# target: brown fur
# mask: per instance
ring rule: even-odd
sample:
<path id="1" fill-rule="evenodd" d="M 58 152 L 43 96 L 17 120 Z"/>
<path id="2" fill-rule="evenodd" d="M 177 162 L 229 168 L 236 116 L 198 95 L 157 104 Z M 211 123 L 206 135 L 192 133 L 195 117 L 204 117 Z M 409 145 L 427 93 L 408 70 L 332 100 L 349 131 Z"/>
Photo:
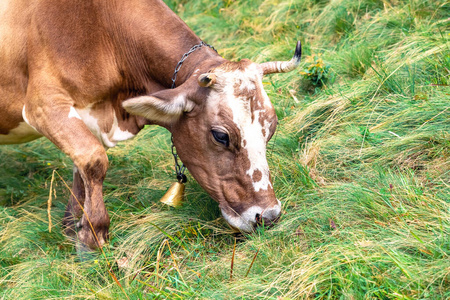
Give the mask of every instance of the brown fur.
<path id="1" fill-rule="evenodd" d="M 85 213 L 81 219 L 79 237 L 82 242 L 91 248 L 101 246 L 108 238 L 109 219 L 102 197 L 102 185 L 108 165 L 107 155 L 102 144 L 81 119 L 68 115 L 74 109 L 91 108 L 90 116 L 96 118 L 98 127 L 104 132 L 110 132 L 116 116 L 120 130 L 136 134 L 147 124 L 158 124 L 164 126 L 172 132 L 181 157 L 201 185 L 224 207 L 229 201 L 237 214 L 254 203 L 265 206 L 277 203 L 272 189 L 256 194 L 248 189 L 252 182 L 245 173 L 249 166 L 244 153 L 239 153 L 239 145 L 232 151 L 212 147 L 208 117 L 204 103 L 210 89 L 197 86 L 197 75 L 219 67 L 225 70 L 244 70 L 252 63 L 246 59 L 238 63 L 227 62 L 206 46 L 190 54 L 177 76 L 177 90 L 168 90 L 176 64 L 193 45 L 199 44 L 200 40 L 163 2 L 155 0 L 5 0 L 0 7 L 0 110 L 3 116 L 0 120 L 0 143 L 4 137 L 14 136 L 21 142 L 36 138 L 39 134 L 48 138 L 72 159 L 77 169 L 74 173 L 73 192 L 68 204 L 64 222 L 70 234 L 74 232 L 75 220 L 81 216 L 80 204 L 84 206 Z M 166 102 L 184 94 L 192 109 L 173 123 L 161 122 L 128 113 L 123 107 L 125 100 L 142 95 L 154 95 Z M 38 132 L 17 132 L 25 122 L 22 114 L 23 109 L 29 124 Z M 254 102 L 259 102 L 257 91 L 242 91 Z M 224 169 L 208 168 L 218 160 L 229 168 Z M 217 186 L 225 183 L 227 192 L 217 192 Z M 90 222 L 100 242 L 95 239 Z M 272 106 L 269 113 L 274 114 Z M 226 118 L 232 118 L 224 112 Z"/>

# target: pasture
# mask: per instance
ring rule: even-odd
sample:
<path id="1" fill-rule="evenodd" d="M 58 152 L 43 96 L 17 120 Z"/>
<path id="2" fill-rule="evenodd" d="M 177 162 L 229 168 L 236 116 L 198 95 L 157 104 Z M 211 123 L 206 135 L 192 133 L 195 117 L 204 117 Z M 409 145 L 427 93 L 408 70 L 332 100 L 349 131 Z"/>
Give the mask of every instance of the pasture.
<path id="1" fill-rule="evenodd" d="M 357 0 L 260 0 L 256 1 L 230 0 L 165 0 L 167 4 L 206 42 L 214 46 L 223 57 L 232 60 L 248 58 L 256 62 L 291 59 L 298 38 L 303 44 L 303 57 L 299 70 L 290 73 L 265 76 L 263 84 L 276 109 L 279 120 L 278 130 L 268 145 L 267 156 L 276 193 L 284 208 L 280 221 L 271 229 L 258 228 L 254 234 L 235 237 L 221 216 L 217 205 L 188 174 L 185 203 L 179 208 L 164 206 L 159 201 L 175 178 L 169 133 L 162 128 L 149 126 L 135 138 L 108 150 L 109 168 L 104 185 L 104 197 L 111 220 L 110 244 L 81 261 L 73 242 L 63 235 L 61 223 L 69 196 L 72 177 L 72 162 L 48 140 L 40 139 L 26 144 L 0 146 L 0 299 L 450 299 L 450 4 L 443 0 Z"/>

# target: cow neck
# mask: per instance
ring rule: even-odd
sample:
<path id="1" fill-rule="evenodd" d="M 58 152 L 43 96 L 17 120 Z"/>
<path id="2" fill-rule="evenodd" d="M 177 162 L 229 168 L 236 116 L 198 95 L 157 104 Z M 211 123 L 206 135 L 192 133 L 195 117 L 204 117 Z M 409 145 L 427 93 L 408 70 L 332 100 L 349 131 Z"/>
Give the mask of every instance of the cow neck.
<path id="1" fill-rule="evenodd" d="M 175 68 L 174 73 L 172 77 L 172 82 L 171 89 L 174 89 L 176 86 L 176 82 L 178 73 L 180 70 L 184 62 L 189 56 L 190 54 L 204 46 L 206 46 L 212 49 L 217 53 L 217 50 L 212 46 L 202 41 L 200 43 L 193 46 L 188 52 L 184 53 L 182 57 L 178 63 Z"/>
<path id="2" fill-rule="evenodd" d="M 199 40 L 199 42 L 189 46 L 192 48 L 183 47 L 187 52 L 178 54 L 176 61 L 172 63 L 171 72 L 169 79 L 170 81 L 170 88 L 178 87 L 187 81 L 195 71 L 208 72 L 210 68 L 212 68 L 224 62 L 224 60 L 213 47 L 205 43 Z M 204 43 L 202 46 L 199 45 Z"/>
<path id="3" fill-rule="evenodd" d="M 187 60 L 190 55 L 195 52 L 205 47 L 208 47 L 212 49 L 217 53 L 218 53 L 216 49 L 212 46 L 202 41 L 201 42 L 191 47 L 189 51 L 183 54 L 180 60 L 177 64 L 175 68 L 174 73 L 171 80 L 172 82 L 171 89 L 175 89 L 176 85 L 178 74 L 182 67 L 185 60 Z M 178 183 L 182 184 L 187 182 L 187 178 L 184 173 L 186 169 L 185 165 L 183 163 L 179 164 L 178 157 L 175 146 L 173 140 L 173 135 L 171 136 L 172 148 L 172 154 L 174 158 L 176 176 Z M 185 74 L 192 74 L 192 66 L 189 73 L 189 69 Z M 201 61 L 197 61 L 196 67 L 201 63 Z M 185 70 L 189 66 L 185 66 Z M 185 75 L 185 78 L 190 77 Z M 184 82 L 185 80 L 181 81 Z"/>
<path id="4" fill-rule="evenodd" d="M 162 1 L 138 1 L 141 5 L 129 5 L 135 1 L 125 1 L 109 0 L 109 4 L 113 13 L 104 15 L 109 34 L 114 40 L 114 51 L 118 51 L 119 55 L 118 65 L 122 76 L 127 82 L 127 84 L 136 90 L 151 93 L 172 86 L 172 76 L 177 64 L 185 53 L 195 45 L 201 44 L 201 39 Z M 182 69 L 178 73 L 176 84 L 179 86 L 186 81 L 195 69 L 206 60 L 217 59 L 219 55 L 206 47 L 201 47 L 192 53 L 183 65 Z"/>
<path id="5" fill-rule="evenodd" d="M 202 41 L 200 43 L 193 46 L 188 52 L 184 53 L 180 60 L 177 64 L 175 68 L 174 73 L 172 77 L 172 82 L 171 89 L 175 89 L 176 85 L 177 76 L 184 62 L 189 56 L 189 55 L 205 46 L 211 48 L 217 53 L 217 50 L 212 46 Z M 173 140 L 173 135 L 171 136 L 172 148 L 172 154 L 174 158 L 177 181 L 182 184 L 187 182 L 187 178 L 184 173 L 186 168 L 182 162 L 181 167 L 178 161 L 178 157 Z"/>

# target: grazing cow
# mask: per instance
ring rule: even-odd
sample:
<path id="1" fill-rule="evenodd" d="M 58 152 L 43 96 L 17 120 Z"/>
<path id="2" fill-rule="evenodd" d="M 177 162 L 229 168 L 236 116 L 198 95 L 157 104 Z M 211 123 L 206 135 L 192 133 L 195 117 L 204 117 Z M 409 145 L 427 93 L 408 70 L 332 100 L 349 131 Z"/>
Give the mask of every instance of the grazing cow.
<path id="1" fill-rule="evenodd" d="M 73 189 L 63 222 L 68 233 L 78 232 L 79 241 L 91 248 L 99 247 L 107 240 L 110 221 L 102 197 L 102 185 L 108 165 L 106 150 L 121 141 L 132 138 L 147 124 L 157 124 L 171 131 L 178 154 L 192 175 L 217 202 L 226 221 L 237 230 L 251 232 L 260 219 L 270 224 L 279 217 L 281 208 L 273 189 L 266 157 L 266 145 L 276 129 L 277 119 L 274 109 L 262 85 L 262 76 L 266 74 L 292 71 L 300 61 L 300 43 L 291 61 L 256 64 L 248 60 L 233 62 L 225 60 L 198 38 L 161 0 L 2 0 L 0 7 L 0 143 L 7 144 L 27 142 L 42 136 L 50 140 L 74 161 Z M 173 77 L 176 88 L 171 89 Z"/>

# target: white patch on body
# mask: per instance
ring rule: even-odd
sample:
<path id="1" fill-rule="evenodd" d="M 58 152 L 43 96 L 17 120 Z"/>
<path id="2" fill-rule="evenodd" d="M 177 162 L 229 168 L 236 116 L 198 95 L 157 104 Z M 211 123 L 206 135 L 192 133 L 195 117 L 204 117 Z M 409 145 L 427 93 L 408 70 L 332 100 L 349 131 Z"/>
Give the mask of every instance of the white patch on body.
<path id="1" fill-rule="evenodd" d="M 75 108 L 72 106 L 71 106 L 68 116 L 69 120 L 71 118 L 77 118 L 81 120 L 82 119 Z"/>
<path id="2" fill-rule="evenodd" d="M 237 216 L 233 216 L 229 215 L 223 210 L 221 210 L 224 218 L 228 224 L 237 229 L 244 232 L 253 232 L 254 228 L 257 221 L 256 216 L 258 213 L 263 218 L 271 220 L 275 220 L 279 216 L 281 212 L 281 203 L 277 198 L 277 204 L 269 208 L 264 209 L 259 206 L 253 206 L 244 211 L 241 215 Z"/>
<path id="3" fill-rule="evenodd" d="M 38 132 L 35 127 L 31 125 L 27 117 L 26 116 L 26 111 L 25 106 L 24 104 L 22 111 L 22 117 L 26 123 L 27 124 L 35 131 Z"/>
<path id="4" fill-rule="evenodd" d="M 90 114 L 92 109 L 89 105 L 88 107 L 81 109 L 74 109 L 75 113 L 71 117 L 79 117 L 85 124 L 98 140 L 102 143 L 104 147 L 109 148 L 115 147 L 117 143 L 121 141 L 127 140 L 134 137 L 136 135 L 126 130 L 125 131 L 121 130 L 118 124 L 118 120 L 114 112 L 113 117 L 113 123 L 111 128 L 109 132 L 103 132 L 100 128 L 98 124 L 98 120 Z"/>
<path id="5" fill-rule="evenodd" d="M 114 145 L 118 142 L 127 140 L 132 138 L 136 135 L 126 130 L 121 130 L 118 124 L 118 120 L 116 116 L 114 114 L 114 122 L 111 130 L 108 134 L 109 139 L 112 143 L 116 143 Z"/>

